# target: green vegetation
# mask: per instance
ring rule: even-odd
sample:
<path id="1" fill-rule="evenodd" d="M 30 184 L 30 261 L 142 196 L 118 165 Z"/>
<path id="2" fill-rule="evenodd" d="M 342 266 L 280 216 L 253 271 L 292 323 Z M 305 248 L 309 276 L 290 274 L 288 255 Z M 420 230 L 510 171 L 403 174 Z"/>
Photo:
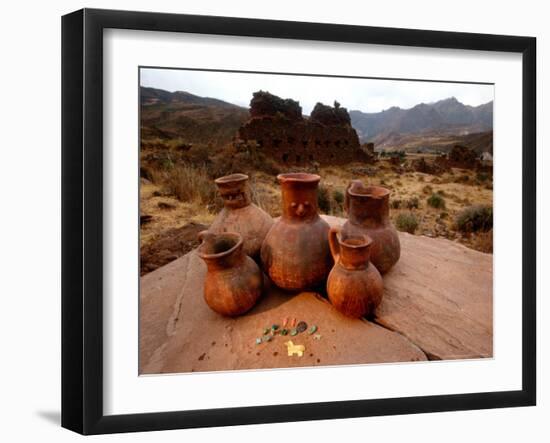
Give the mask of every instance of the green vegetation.
<path id="1" fill-rule="evenodd" d="M 401 231 L 407 232 L 411 234 L 415 234 L 414 233 L 418 227 L 419 223 L 417 216 L 412 212 L 403 212 L 398 215 L 396 219 L 396 224 L 397 228 Z"/>
<path id="2" fill-rule="evenodd" d="M 439 209 L 445 209 L 445 201 L 442 195 L 438 193 L 433 193 L 427 200 L 428 205 L 434 208 Z"/>
<path id="3" fill-rule="evenodd" d="M 319 185 L 318 192 L 318 207 L 320 211 L 326 214 L 330 214 L 331 210 L 331 206 L 329 190 L 326 186 L 322 185 Z"/>
<path id="4" fill-rule="evenodd" d="M 402 204 L 402 201 L 399 199 L 394 199 L 393 201 L 392 199 L 390 204 L 392 209 L 400 209 Z"/>
<path id="5" fill-rule="evenodd" d="M 493 228 L 493 210 L 492 206 L 482 205 L 473 205 L 462 210 L 456 217 L 456 226 L 459 231 L 466 232 L 479 232 L 477 231 L 487 232 Z"/>
<path id="6" fill-rule="evenodd" d="M 406 200 L 405 204 L 408 209 L 418 209 L 420 206 L 420 202 L 418 197 L 413 197 L 407 200 Z"/>
<path id="7" fill-rule="evenodd" d="M 339 190 L 334 190 L 333 195 L 334 200 L 339 204 L 342 205 L 344 202 L 345 196 L 343 192 Z"/>

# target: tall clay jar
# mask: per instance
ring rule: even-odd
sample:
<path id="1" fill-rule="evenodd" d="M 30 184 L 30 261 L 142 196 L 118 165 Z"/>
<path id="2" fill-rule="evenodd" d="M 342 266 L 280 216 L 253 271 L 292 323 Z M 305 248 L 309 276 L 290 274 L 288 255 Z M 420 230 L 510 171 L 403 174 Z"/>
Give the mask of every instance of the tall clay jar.
<path id="1" fill-rule="evenodd" d="M 271 216 L 251 202 L 249 183 L 249 177 L 244 174 L 232 174 L 215 179 L 215 182 L 218 188 L 219 193 L 224 202 L 224 207 L 210 226 L 209 231 L 217 234 L 225 232 L 235 232 L 241 234 L 244 244 L 244 250 L 246 254 L 254 258 L 259 258 L 261 246 L 266 235 L 274 222 Z"/>
<path id="2" fill-rule="evenodd" d="M 383 282 L 380 273 L 370 261 L 372 241 L 368 236 L 361 234 L 349 236 L 343 235 L 340 228 L 331 228 L 329 235 L 330 246 L 335 264 L 329 275 L 327 283 L 327 291 L 329 300 L 337 310 L 348 316 L 359 318 L 373 313 L 382 300 L 383 292 Z"/>
<path id="3" fill-rule="evenodd" d="M 345 208 L 348 214 L 348 219 L 342 227 L 343 234 L 349 236 L 363 234 L 369 236 L 373 242 L 371 247 L 370 260 L 382 274 L 387 273 L 400 258 L 400 243 L 397 231 L 392 224 L 389 217 L 389 200 L 390 190 L 379 186 L 365 186 L 360 180 L 355 180 L 347 187 L 345 199 Z"/>
<path id="4" fill-rule="evenodd" d="M 215 234 L 203 230 L 198 236 L 202 243 L 198 249 L 198 255 L 203 259 L 207 266 L 207 271 L 204 288 L 204 297 L 207 304 L 214 311 L 225 316 L 235 316 L 243 314 L 252 308 L 260 297 L 262 289 L 262 274 L 256 262 L 244 253 L 242 236 L 237 233 L 229 233 Z"/>
<path id="5" fill-rule="evenodd" d="M 281 185 L 283 214 L 267 234 L 261 249 L 261 257 L 264 269 L 276 286 L 289 291 L 297 291 L 316 288 L 324 283 L 332 266 L 332 260 L 328 243 L 329 225 L 318 215 L 317 195 L 320 176 L 306 173 L 287 173 L 278 175 L 277 179 Z"/>

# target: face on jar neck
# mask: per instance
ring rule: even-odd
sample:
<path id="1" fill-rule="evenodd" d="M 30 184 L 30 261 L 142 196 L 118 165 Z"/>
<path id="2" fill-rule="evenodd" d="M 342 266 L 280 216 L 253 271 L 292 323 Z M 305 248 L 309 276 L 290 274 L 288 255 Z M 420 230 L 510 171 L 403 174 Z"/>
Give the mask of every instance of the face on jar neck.
<path id="1" fill-rule="evenodd" d="M 281 184 L 283 205 L 283 218 L 295 220 L 306 221 L 314 219 L 318 217 L 317 197 L 317 189 L 320 178 L 319 175 L 302 173 L 289 173 L 287 174 L 280 174 L 277 178 Z"/>
<path id="2" fill-rule="evenodd" d="M 248 176 L 244 174 L 232 174 L 227 176 L 221 177 L 215 180 L 220 195 L 224 202 L 224 206 L 229 209 L 238 209 L 250 205 L 251 201 L 248 183 Z"/>

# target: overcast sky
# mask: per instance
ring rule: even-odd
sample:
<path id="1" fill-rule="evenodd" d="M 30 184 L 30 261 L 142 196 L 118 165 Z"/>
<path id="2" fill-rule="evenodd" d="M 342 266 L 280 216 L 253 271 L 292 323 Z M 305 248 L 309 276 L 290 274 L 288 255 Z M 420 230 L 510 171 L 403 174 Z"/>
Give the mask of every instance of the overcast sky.
<path id="1" fill-rule="evenodd" d="M 169 91 L 185 91 L 199 96 L 216 98 L 248 108 L 253 92 L 260 90 L 268 91 L 283 98 L 291 98 L 300 102 L 304 114 L 308 115 L 317 102 L 333 105 L 334 99 L 349 110 L 360 110 L 364 112 L 377 112 L 396 106 L 407 109 L 421 103 L 428 103 L 455 96 L 461 103 L 476 106 L 493 100 L 494 90 L 493 85 L 481 85 L 453 83 L 340 78 L 263 74 L 235 73 L 141 68 L 141 85 L 163 89 Z"/>

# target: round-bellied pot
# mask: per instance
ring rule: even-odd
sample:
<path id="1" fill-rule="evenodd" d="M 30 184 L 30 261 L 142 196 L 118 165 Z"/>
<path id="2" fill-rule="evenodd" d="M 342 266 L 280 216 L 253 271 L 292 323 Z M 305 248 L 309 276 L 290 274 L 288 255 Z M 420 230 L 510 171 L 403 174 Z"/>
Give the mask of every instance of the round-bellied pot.
<path id="1" fill-rule="evenodd" d="M 263 243 L 261 251 L 261 258 L 264 270 L 269 276 L 276 286 L 289 291 L 298 291 L 316 288 L 324 283 L 332 265 L 332 260 L 328 243 L 328 237 L 329 225 L 318 215 L 317 196 L 318 185 L 320 180 L 319 175 L 304 173 L 286 173 L 277 176 L 282 192 L 282 203 L 283 215 L 275 223 L 268 233 Z"/>
<path id="2" fill-rule="evenodd" d="M 261 246 L 266 235 L 274 222 L 271 216 L 251 202 L 249 183 L 249 176 L 237 173 L 221 177 L 215 180 L 219 193 L 222 198 L 224 203 L 224 207 L 216 217 L 208 230 L 213 233 L 235 232 L 241 234 L 243 240 L 245 253 L 254 258 L 259 258 Z"/>
<path id="3" fill-rule="evenodd" d="M 360 180 L 355 180 L 347 187 L 345 198 L 345 208 L 349 217 L 342 227 L 343 235 L 350 236 L 362 234 L 369 236 L 373 242 L 371 248 L 370 260 L 375 265 L 379 272 L 383 274 L 389 271 L 400 258 L 400 243 L 397 231 L 392 224 L 389 217 L 389 200 L 390 190 L 379 186 L 365 186 Z"/>
<path id="4" fill-rule="evenodd" d="M 206 262 L 207 270 L 204 287 L 204 298 L 209 307 L 216 312 L 225 316 L 235 316 L 243 314 L 252 308 L 260 297 L 262 290 L 262 274 L 256 262 L 244 253 L 242 236 L 237 233 L 229 233 L 215 234 L 203 230 L 198 236 L 202 243 L 198 249 L 198 255 Z"/>
<path id="5" fill-rule="evenodd" d="M 340 228 L 331 228 L 329 235 L 330 246 L 335 264 L 328 277 L 327 286 L 328 298 L 336 309 L 347 316 L 358 318 L 372 314 L 380 303 L 383 295 L 383 283 L 381 275 L 374 265 L 369 262 L 372 241 L 368 236 L 361 234 L 350 236 L 343 235 Z"/>

